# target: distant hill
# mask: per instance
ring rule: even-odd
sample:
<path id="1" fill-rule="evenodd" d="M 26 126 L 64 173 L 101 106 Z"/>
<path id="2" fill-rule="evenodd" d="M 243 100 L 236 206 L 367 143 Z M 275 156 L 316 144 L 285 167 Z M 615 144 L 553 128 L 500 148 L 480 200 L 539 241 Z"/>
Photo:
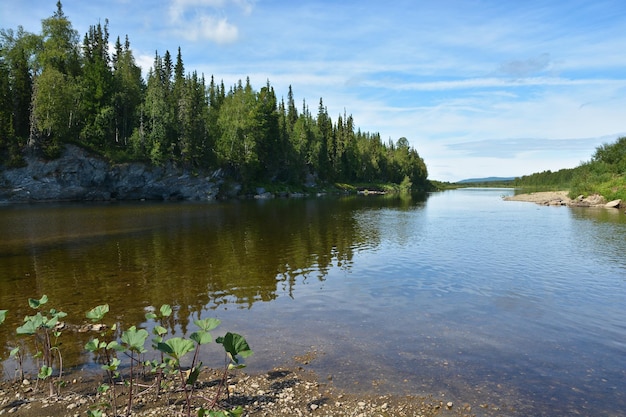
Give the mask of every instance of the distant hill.
<path id="1" fill-rule="evenodd" d="M 496 182 L 501 182 L 512 181 L 516 178 L 514 177 L 488 177 L 484 178 L 474 178 L 466 179 L 459 181 L 456 182 L 460 184 L 463 183 L 475 183 Z"/>

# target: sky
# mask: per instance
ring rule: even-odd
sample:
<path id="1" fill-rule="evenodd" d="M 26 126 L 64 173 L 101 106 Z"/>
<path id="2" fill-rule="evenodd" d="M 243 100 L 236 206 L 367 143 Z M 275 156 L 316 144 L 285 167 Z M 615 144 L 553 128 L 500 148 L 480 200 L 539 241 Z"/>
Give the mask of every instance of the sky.
<path id="1" fill-rule="evenodd" d="M 356 126 L 365 132 L 379 133 L 384 142 L 405 137 L 425 161 L 431 180 L 450 181 L 491 176 L 512 177 L 576 166 L 591 159 L 596 147 L 626 135 L 626 6 L 623 0 L 548 1 L 522 0 L 315 0 L 64 0 L 63 9 L 82 39 L 90 26 L 109 20 L 110 41 L 128 36 L 136 61 L 147 74 L 157 51 L 162 57 L 167 49 L 175 57 L 180 46 L 186 73 L 196 71 L 230 86 L 248 77 L 257 92 L 269 80 L 279 99 L 286 98 L 291 84 L 298 109 L 304 101 L 315 115 L 321 98 L 334 122 L 342 113 L 352 114 Z M 41 33 L 41 21 L 56 11 L 56 0 L 0 0 L 0 29 L 16 29 L 19 24 L 28 32 Z"/>

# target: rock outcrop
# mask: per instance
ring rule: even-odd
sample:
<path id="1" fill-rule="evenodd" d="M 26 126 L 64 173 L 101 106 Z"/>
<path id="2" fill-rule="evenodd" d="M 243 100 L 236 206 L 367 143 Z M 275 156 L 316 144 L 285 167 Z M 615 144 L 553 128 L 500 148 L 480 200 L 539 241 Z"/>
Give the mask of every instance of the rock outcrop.
<path id="1" fill-rule="evenodd" d="M 605 204 L 605 207 L 608 208 L 620 208 L 624 205 L 622 205 L 622 200 L 620 199 L 616 199 L 618 200 L 613 200 Z"/>
<path id="2" fill-rule="evenodd" d="M 53 160 L 45 160 L 30 155 L 25 157 L 27 165 L 21 168 L 9 169 L 0 168 L 0 202 L 69 201 L 145 200 L 212 200 L 217 197 L 222 180 L 220 170 L 206 175 L 193 175 L 170 165 L 163 167 L 152 167 L 142 163 L 110 164 L 101 158 L 90 155 L 86 150 L 73 145 L 66 145 L 60 158 Z"/>

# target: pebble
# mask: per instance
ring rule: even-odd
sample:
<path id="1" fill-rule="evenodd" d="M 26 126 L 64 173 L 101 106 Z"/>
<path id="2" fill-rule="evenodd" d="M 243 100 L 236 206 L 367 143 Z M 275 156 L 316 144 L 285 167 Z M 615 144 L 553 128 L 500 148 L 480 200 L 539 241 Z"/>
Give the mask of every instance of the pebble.
<path id="1" fill-rule="evenodd" d="M 312 411 L 313 409 L 313 411 L 319 408 L 320 407 L 316 404 L 311 404 L 310 407 Z"/>

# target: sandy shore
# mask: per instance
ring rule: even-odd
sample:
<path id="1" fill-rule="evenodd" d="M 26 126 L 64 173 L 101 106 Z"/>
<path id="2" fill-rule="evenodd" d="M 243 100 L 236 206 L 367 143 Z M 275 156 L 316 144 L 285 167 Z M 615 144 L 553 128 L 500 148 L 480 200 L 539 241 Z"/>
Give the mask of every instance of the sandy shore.
<path id="1" fill-rule="evenodd" d="M 502 198 L 506 201 L 512 201 L 533 202 L 540 205 L 578 207 L 600 207 L 616 209 L 625 207 L 624 203 L 620 200 L 614 200 L 609 202 L 602 196 L 598 194 L 593 194 L 586 197 L 581 195 L 573 199 L 569 198 L 569 191 L 548 191 L 546 192 L 540 192 L 520 194 Z"/>
<path id="2" fill-rule="evenodd" d="M 504 200 L 509 201 L 514 201 L 533 202 L 538 204 L 547 205 L 567 205 L 571 204 L 572 200 L 568 196 L 568 191 L 549 191 L 547 192 L 540 192 L 520 194 L 504 197 Z"/>
<path id="3" fill-rule="evenodd" d="M 313 373 L 298 366 L 278 368 L 263 374 L 253 375 L 234 373 L 228 379 L 226 390 L 217 405 L 218 409 L 229 410 L 239 406 L 243 409 L 243 416 L 271 417 L 333 416 L 338 417 L 413 417 L 417 416 L 426 417 L 444 416 L 449 417 L 475 417 L 473 410 L 479 410 L 482 416 L 499 416 L 508 409 L 487 403 L 481 404 L 459 403 L 440 396 L 407 396 L 386 394 L 353 394 L 334 388 L 331 380 L 321 380 Z M 107 416 L 125 415 L 127 408 L 127 388 L 124 384 L 117 386 L 116 414 L 111 408 L 109 396 L 96 394 L 101 378 L 83 380 L 81 376 L 76 375 L 74 380 L 64 387 L 60 396 L 48 397 L 46 383 L 36 384 L 35 380 L 22 383 L 11 381 L 0 382 L 0 415 L 9 415 L 19 417 L 77 417 L 87 415 L 89 410 L 103 410 Z M 141 390 L 137 390 L 133 403 L 132 417 L 178 417 L 186 415 L 184 396 L 173 378 L 157 396 L 153 377 L 139 380 Z M 197 415 L 197 406 L 202 405 L 206 406 L 215 395 L 221 370 L 201 374 L 193 400 L 194 406 L 191 415 Z"/>

